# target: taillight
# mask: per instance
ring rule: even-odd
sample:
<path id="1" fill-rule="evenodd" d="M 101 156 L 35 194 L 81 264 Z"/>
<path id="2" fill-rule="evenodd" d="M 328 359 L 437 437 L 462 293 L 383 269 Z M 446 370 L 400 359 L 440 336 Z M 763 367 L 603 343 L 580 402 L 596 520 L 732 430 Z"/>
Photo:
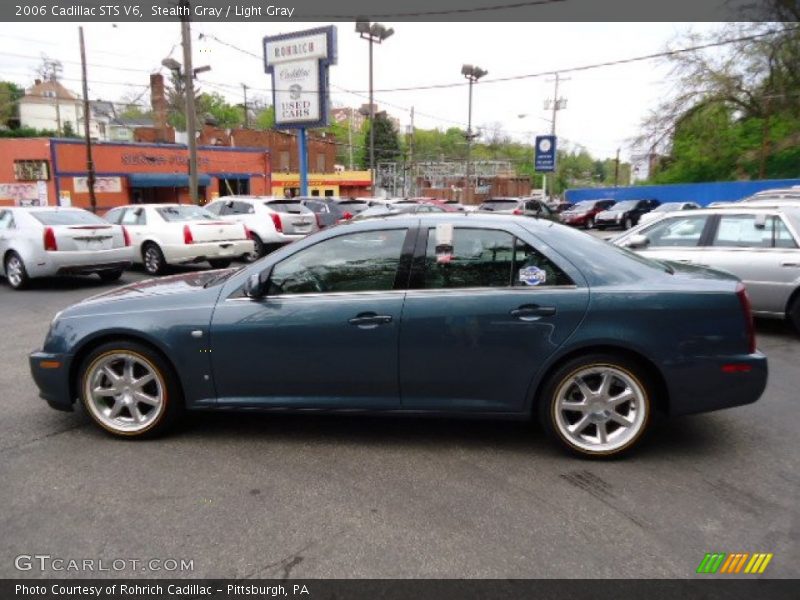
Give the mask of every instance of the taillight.
<path id="1" fill-rule="evenodd" d="M 283 231 L 282 226 L 282 222 L 279 214 L 275 213 L 272 213 L 271 216 L 274 226 L 277 232 L 279 232 L 279 233 Z"/>
<path id="2" fill-rule="evenodd" d="M 353 218 L 353 216 L 350 212 L 346 212 L 342 215 L 342 219 L 345 220 L 349 220 Z"/>
<path id="3" fill-rule="evenodd" d="M 184 243 L 187 244 L 193 244 L 194 242 L 192 233 L 190 228 L 189 225 L 185 225 L 183 229 Z"/>
<path id="4" fill-rule="evenodd" d="M 315 213 L 316 224 L 317 224 L 318 229 L 323 229 L 324 227 L 319 213 Z"/>
<path id="5" fill-rule="evenodd" d="M 45 251 L 57 251 L 57 244 L 55 236 L 54 231 L 51 227 L 46 227 L 44 231 L 43 238 L 44 247 Z"/>
<path id="6" fill-rule="evenodd" d="M 753 354 L 756 350 L 756 338 L 751 303 L 744 284 L 740 282 L 737 285 L 736 290 L 736 294 L 739 300 L 745 318 L 746 332 L 748 340 L 748 353 Z"/>
<path id="7" fill-rule="evenodd" d="M 127 229 L 123 226 L 122 228 L 124 243 L 125 246 L 131 246 L 131 241 L 129 233 Z"/>
<path id="8" fill-rule="evenodd" d="M 514 209 L 513 212 L 514 215 L 522 215 L 523 213 L 523 211 L 521 209 L 517 208 L 518 209 Z"/>
<path id="9" fill-rule="evenodd" d="M 247 239 L 252 240 L 252 232 L 248 229 L 246 225 L 243 225 L 244 232 L 246 240 Z"/>

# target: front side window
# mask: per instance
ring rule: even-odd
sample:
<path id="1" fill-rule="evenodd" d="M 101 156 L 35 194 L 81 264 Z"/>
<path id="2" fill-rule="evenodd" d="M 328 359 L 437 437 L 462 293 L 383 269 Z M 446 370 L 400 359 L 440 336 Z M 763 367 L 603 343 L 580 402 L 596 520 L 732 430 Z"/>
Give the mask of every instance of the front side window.
<path id="1" fill-rule="evenodd" d="M 209 212 L 215 215 L 220 215 L 223 207 L 224 202 L 215 202 L 206 206 L 205 209 Z"/>
<path id="2" fill-rule="evenodd" d="M 780 217 L 773 217 L 774 221 L 774 246 L 778 248 L 798 248 L 797 243 L 786 225 Z"/>
<path id="3" fill-rule="evenodd" d="M 429 289 L 474 288 L 491 288 L 517 286 L 531 286 L 570 285 L 571 281 L 555 264 L 528 244 L 505 231 L 484 229 L 454 228 L 451 247 L 434 229 L 429 229 L 422 287 Z"/>
<path id="4" fill-rule="evenodd" d="M 5 211 L 0 211 L 0 230 L 7 230 L 13 228 L 13 217 L 11 211 L 7 210 Z"/>
<path id="5" fill-rule="evenodd" d="M 713 246 L 728 247 L 767 248 L 772 246 L 772 225 L 769 219 L 760 221 L 756 219 L 756 215 L 722 215 L 720 219 L 712 244 Z"/>
<path id="6" fill-rule="evenodd" d="M 196 206 L 183 205 L 179 206 L 170 206 L 155 209 L 166 222 L 181 222 L 197 220 L 213 220 L 216 216 L 203 208 Z"/>
<path id="7" fill-rule="evenodd" d="M 666 218 L 657 222 L 649 228 L 644 229 L 641 233 L 646 236 L 649 242 L 648 247 L 654 248 L 663 247 L 694 247 L 698 246 L 707 222 L 708 216 L 700 215 L 692 215 L 673 218 Z"/>
<path id="8" fill-rule="evenodd" d="M 393 290 L 406 234 L 406 229 L 394 229 L 355 233 L 332 238 L 300 251 L 276 265 L 270 278 L 270 295 L 317 293 L 381 291 Z"/>
<path id="9" fill-rule="evenodd" d="M 122 217 L 120 224 L 125 225 L 146 225 L 146 220 L 145 211 L 142 209 L 127 209 Z"/>

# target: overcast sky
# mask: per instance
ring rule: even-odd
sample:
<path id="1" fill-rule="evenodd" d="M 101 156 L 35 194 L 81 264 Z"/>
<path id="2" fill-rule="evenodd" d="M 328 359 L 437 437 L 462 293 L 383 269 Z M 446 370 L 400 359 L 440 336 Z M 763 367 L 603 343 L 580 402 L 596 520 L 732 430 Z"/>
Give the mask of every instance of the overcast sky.
<path id="1" fill-rule="evenodd" d="M 489 71 L 488 79 L 567 68 L 663 51 L 666 43 L 687 30 L 707 31 L 721 26 L 708 23 L 387 23 L 396 33 L 375 51 L 375 89 L 464 82 L 459 70 L 464 63 L 475 64 Z M 655 60 L 566 74 L 558 94 L 569 101 L 557 118 L 558 137 L 586 147 L 595 157 L 612 157 L 619 146 L 625 159 L 630 155 L 626 142 L 638 133 L 640 121 L 671 88 L 668 65 Z M 148 73 L 160 68 L 161 59 L 169 55 L 182 61 L 179 23 L 84 23 L 89 69 L 90 99 L 116 100 L 139 95 L 148 100 Z M 250 86 L 249 96 L 269 96 L 270 79 L 263 71 L 262 61 L 211 39 L 198 40 L 203 32 L 261 57 L 261 38 L 323 24 L 221 23 L 193 23 L 194 66 L 209 64 L 213 71 L 199 75 L 202 90 L 220 92 L 232 102 L 241 102 L 241 82 Z M 78 23 L 8 24 L 0 40 L 0 78 L 31 86 L 42 53 L 64 62 L 63 84 L 80 93 Z M 476 127 L 497 122 L 517 140 L 529 139 L 535 133 L 549 133 L 549 113 L 542 104 L 553 95 L 553 84 L 544 77 L 509 82 L 481 83 L 474 88 L 473 122 Z M 446 89 L 375 93 L 376 102 L 407 125 L 410 107 L 415 106 L 415 125 L 419 128 L 467 126 L 467 87 Z M 358 106 L 366 101 L 368 82 L 367 42 L 360 40 L 351 23 L 338 24 L 338 64 L 331 69 L 332 99 L 335 105 Z"/>

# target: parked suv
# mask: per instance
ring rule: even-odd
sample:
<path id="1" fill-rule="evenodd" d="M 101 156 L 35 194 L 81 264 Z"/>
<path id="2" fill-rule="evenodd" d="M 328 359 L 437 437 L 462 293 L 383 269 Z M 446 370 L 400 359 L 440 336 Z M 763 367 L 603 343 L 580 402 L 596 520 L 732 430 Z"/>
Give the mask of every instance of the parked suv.
<path id="1" fill-rule="evenodd" d="M 254 252 L 244 258 L 247 260 L 254 260 L 283 245 L 302 238 L 320 229 L 314 213 L 295 198 L 289 198 L 258 196 L 228 196 L 222 197 L 206 206 L 207 210 L 224 220 L 242 223 L 249 230 L 254 246 Z"/>
<path id="2" fill-rule="evenodd" d="M 641 216 L 651 211 L 660 205 L 659 200 L 649 199 L 641 200 L 625 200 L 618 202 L 608 209 L 599 213 L 595 217 L 595 223 L 597 228 L 601 230 L 612 227 L 619 227 L 626 230 L 638 224 Z"/>

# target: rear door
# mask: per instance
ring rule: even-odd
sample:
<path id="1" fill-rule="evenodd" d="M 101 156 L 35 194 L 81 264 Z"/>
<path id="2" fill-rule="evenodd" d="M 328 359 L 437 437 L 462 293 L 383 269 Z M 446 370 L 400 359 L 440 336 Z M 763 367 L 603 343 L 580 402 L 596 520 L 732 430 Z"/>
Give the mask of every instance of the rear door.
<path id="1" fill-rule="evenodd" d="M 648 241 L 646 247 L 635 249 L 639 253 L 652 258 L 693 264 L 701 266 L 708 266 L 708 248 L 703 245 L 713 224 L 712 217 L 707 214 L 695 214 L 687 213 L 673 216 L 667 216 L 640 230 L 636 234 L 644 235 Z"/>
<path id="2" fill-rule="evenodd" d="M 718 217 L 715 230 L 711 234 L 705 262 L 715 268 L 723 269 L 739 277 L 746 284 L 754 311 L 783 314 L 800 277 L 800 252 L 798 244 L 779 215 L 759 215 L 742 213 L 738 214 L 723 214 Z"/>
<path id="3" fill-rule="evenodd" d="M 502 412 L 520 412 L 528 405 L 531 380 L 546 361 L 577 327 L 587 308 L 589 293 L 581 275 L 572 266 L 538 247 L 524 228 L 460 227 L 445 225 L 421 229 L 415 252 L 411 283 L 404 306 L 400 338 L 400 383 L 402 408 L 406 410 Z"/>

